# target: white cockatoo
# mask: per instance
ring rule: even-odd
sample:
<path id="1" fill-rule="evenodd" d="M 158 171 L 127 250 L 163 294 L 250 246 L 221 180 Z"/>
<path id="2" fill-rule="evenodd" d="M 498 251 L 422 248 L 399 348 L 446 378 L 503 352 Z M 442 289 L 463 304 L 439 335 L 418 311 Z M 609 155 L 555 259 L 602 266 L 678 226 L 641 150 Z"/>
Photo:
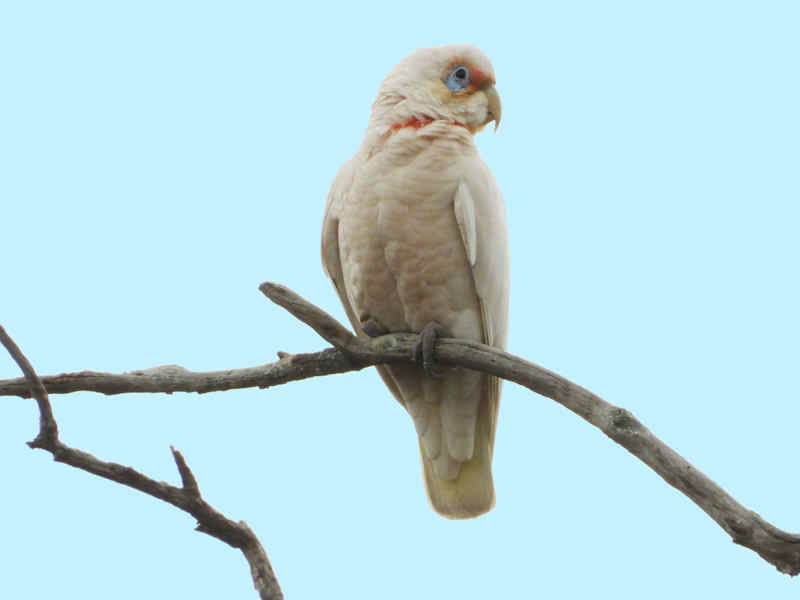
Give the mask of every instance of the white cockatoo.
<path id="1" fill-rule="evenodd" d="M 322 262 L 358 335 L 372 337 L 392 332 L 420 332 L 418 363 L 377 367 L 386 385 L 411 416 L 418 434 L 426 487 L 432 507 L 441 515 L 453 519 L 475 517 L 493 508 L 495 498 L 491 470 L 500 394 L 500 379 L 464 369 L 438 370 L 432 362 L 433 344 L 437 336 L 468 339 L 505 349 L 507 334 L 509 287 L 509 260 L 505 208 L 493 175 L 479 155 L 472 136 L 490 122 L 500 123 L 501 107 L 491 63 L 479 49 L 463 44 L 417 50 L 396 66 L 380 86 L 363 142 L 354 157 L 339 170 L 327 199 L 322 234 Z"/>

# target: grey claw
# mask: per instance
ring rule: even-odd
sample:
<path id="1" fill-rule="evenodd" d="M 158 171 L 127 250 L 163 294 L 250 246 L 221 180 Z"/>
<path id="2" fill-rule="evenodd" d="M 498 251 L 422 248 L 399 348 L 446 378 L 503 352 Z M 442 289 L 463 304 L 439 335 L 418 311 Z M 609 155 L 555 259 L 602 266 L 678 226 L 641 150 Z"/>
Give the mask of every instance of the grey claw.
<path id="1" fill-rule="evenodd" d="M 389 333 L 388 329 L 375 319 L 369 315 L 361 317 L 361 329 L 370 338 L 378 337 Z"/>
<path id="2" fill-rule="evenodd" d="M 414 361 L 421 366 L 427 375 L 434 378 L 439 378 L 444 375 L 445 369 L 438 367 L 434 358 L 434 347 L 436 339 L 440 337 L 452 337 L 447 329 L 437 322 L 433 321 L 426 325 L 420 333 L 420 339 L 415 348 L 413 354 Z"/>

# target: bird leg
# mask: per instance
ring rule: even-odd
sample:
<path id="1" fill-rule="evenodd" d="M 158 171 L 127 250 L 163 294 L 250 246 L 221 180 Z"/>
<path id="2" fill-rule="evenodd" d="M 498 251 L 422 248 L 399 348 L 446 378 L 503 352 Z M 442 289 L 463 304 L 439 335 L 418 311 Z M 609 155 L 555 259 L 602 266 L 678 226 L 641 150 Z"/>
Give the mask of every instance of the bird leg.
<path id="1" fill-rule="evenodd" d="M 444 374 L 443 368 L 437 368 L 433 352 L 436 339 L 440 337 L 452 337 L 449 331 L 443 326 L 434 320 L 425 325 L 420 333 L 420 340 L 417 344 L 413 353 L 413 357 L 416 363 L 421 366 L 427 375 L 431 377 L 438 378 Z"/>

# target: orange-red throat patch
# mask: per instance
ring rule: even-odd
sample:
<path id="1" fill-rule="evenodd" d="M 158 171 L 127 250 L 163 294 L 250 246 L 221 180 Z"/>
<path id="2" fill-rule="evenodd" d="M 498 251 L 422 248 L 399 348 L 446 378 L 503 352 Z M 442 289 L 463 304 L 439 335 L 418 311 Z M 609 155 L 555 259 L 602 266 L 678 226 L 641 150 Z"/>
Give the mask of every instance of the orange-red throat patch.
<path id="1" fill-rule="evenodd" d="M 430 124 L 435 120 L 429 117 L 425 117 L 421 119 L 417 118 L 413 118 L 405 122 L 392 125 L 390 129 L 392 132 L 408 128 L 417 130 Z M 450 122 L 451 125 L 466 128 L 466 126 L 460 123 L 454 122 Z"/>

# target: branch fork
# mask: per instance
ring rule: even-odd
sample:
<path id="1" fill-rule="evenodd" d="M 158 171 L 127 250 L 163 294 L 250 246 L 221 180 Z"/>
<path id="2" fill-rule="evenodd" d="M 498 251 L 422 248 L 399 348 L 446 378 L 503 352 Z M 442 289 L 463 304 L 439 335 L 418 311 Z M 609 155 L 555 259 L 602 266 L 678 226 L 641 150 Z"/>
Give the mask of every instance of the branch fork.
<path id="1" fill-rule="evenodd" d="M 210 535 L 242 551 L 249 563 L 254 585 L 262 600 L 283 600 L 283 595 L 265 552 L 259 540 L 244 522 L 236 523 L 215 510 L 203 500 L 195 477 L 181 453 L 173 447 L 170 447 L 182 484 L 180 488 L 153 480 L 133 469 L 120 464 L 104 462 L 87 453 L 63 444 L 58 437 L 58 429 L 44 384 L 27 359 L 2 326 L 0 326 L 0 341 L 23 371 L 30 395 L 36 399 L 40 410 L 40 429 L 36 438 L 27 444 L 32 448 L 38 448 L 51 452 L 55 460 L 136 489 L 169 503 L 197 518 L 197 531 Z"/>
<path id="2" fill-rule="evenodd" d="M 58 428 L 46 393 L 92 391 L 105 394 L 136 393 L 207 392 L 246 388 L 266 388 L 312 377 L 359 370 L 372 365 L 413 362 L 413 353 L 420 337 L 415 334 L 393 334 L 361 340 L 325 312 L 278 283 L 263 283 L 258 287 L 262 293 L 315 331 L 335 347 L 314 353 L 302 354 L 278 353 L 279 361 L 252 368 L 196 373 L 173 365 L 123 374 L 84 372 L 39 378 L 20 350 L 0 326 L 0 340 L 24 372 L 25 378 L 0 381 L 0 394 L 35 398 L 40 408 L 40 431 L 29 446 L 50 451 L 55 459 L 153 495 L 193 515 L 198 521 L 197 530 L 213 536 L 241 550 L 250 564 L 253 580 L 261 598 L 278 599 L 283 597 L 262 545 L 244 522 L 235 523 L 218 513 L 203 500 L 195 478 L 179 451 L 171 449 L 183 485 L 179 488 L 154 481 L 126 466 L 101 461 L 87 453 L 65 446 L 58 438 Z M 627 410 L 608 403 L 589 391 L 544 368 L 497 349 L 473 341 L 438 338 L 433 351 L 438 364 L 473 369 L 507 379 L 563 405 L 613 439 L 701 508 L 738 544 L 754 551 L 782 572 L 793 576 L 800 573 L 800 536 L 780 530 L 746 508 L 657 437 Z"/>

